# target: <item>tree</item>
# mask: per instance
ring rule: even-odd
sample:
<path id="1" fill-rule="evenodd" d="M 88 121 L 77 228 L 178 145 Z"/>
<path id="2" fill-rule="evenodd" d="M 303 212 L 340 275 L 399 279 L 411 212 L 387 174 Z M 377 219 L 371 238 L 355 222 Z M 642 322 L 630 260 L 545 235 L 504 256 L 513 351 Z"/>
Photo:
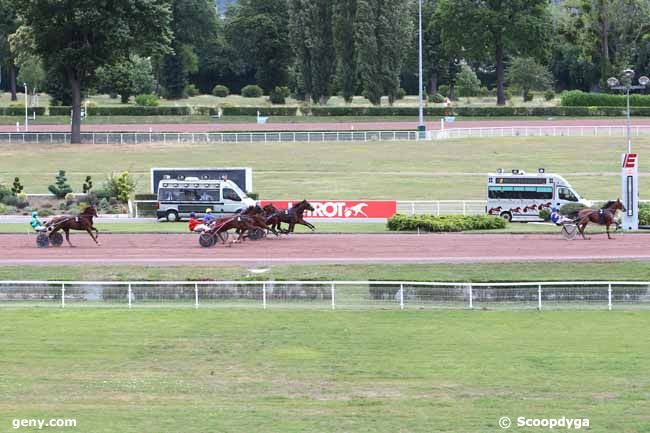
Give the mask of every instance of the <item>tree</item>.
<path id="1" fill-rule="evenodd" d="M 82 186 L 83 193 L 85 194 L 89 194 L 91 191 L 93 187 L 92 177 L 89 175 L 87 176 L 86 176 L 85 180 Z"/>
<path id="2" fill-rule="evenodd" d="M 357 0 L 334 0 L 334 10 L 333 33 L 334 44 L 337 59 L 336 80 L 344 99 L 347 103 L 351 103 L 355 93 L 357 73 L 357 54 L 355 48 L 355 20 L 357 8 Z"/>
<path id="3" fill-rule="evenodd" d="M 98 91 L 110 94 L 120 94 L 122 103 L 128 103 L 130 96 L 142 94 L 149 94 L 153 92 L 154 82 L 152 67 L 151 63 L 149 59 L 133 55 L 127 60 L 114 65 L 98 68 L 97 73 Z"/>
<path id="4" fill-rule="evenodd" d="M 290 20 L 289 25 L 291 40 L 298 66 L 298 70 L 302 75 L 305 94 L 305 99 L 311 98 L 323 106 L 331 95 L 332 80 L 334 76 L 336 64 L 336 54 L 333 47 L 332 18 L 333 11 L 330 0 L 290 0 L 289 13 Z"/>
<path id="5" fill-rule="evenodd" d="M 230 7 L 228 20 L 226 24 L 226 34 L 228 42 L 237 53 L 242 63 L 250 64 L 254 70 L 257 82 L 267 94 L 277 86 L 281 87 L 286 85 L 288 81 L 288 69 L 292 59 L 292 52 L 286 48 L 290 45 L 287 31 L 288 25 L 288 6 L 286 0 L 241 0 L 237 5 Z"/>
<path id="6" fill-rule="evenodd" d="M 16 79 L 17 69 L 14 57 L 9 45 L 9 36 L 15 32 L 18 27 L 18 20 L 15 11 L 16 10 L 11 0 L 0 0 L 0 59 L 2 59 L 0 66 L 9 69 L 11 100 L 16 102 L 17 98 Z"/>
<path id="7" fill-rule="evenodd" d="M 412 32 L 411 3 L 407 0 L 358 0 L 357 4 L 356 29 L 356 46 L 359 61 L 358 66 L 366 98 L 374 105 L 380 105 L 382 95 L 388 95 L 391 104 L 396 98 L 400 83 L 399 78 L 404 59 L 403 43 Z"/>
<path id="8" fill-rule="evenodd" d="M 24 188 L 20 181 L 19 177 L 15 177 L 12 185 L 11 192 L 12 196 L 16 196 L 22 192 Z"/>
<path id="9" fill-rule="evenodd" d="M 455 81 L 458 96 L 465 97 L 476 96 L 480 90 L 481 83 L 473 69 L 468 65 L 464 64 L 460 66 L 460 71 L 456 74 Z"/>
<path id="10" fill-rule="evenodd" d="M 508 55 L 524 54 L 542 56 L 546 49 L 550 31 L 550 17 L 547 0 L 439 0 L 438 11 L 441 22 L 445 24 L 442 28 L 442 40 L 449 52 L 464 52 L 466 57 L 478 61 L 484 61 L 489 54 L 496 66 L 497 104 L 503 106 L 506 102 L 504 89 L 505 77 L 505 60 Z"/>
<path id="11" fill-rule="evenodd" d="M 65 198 L 67 194 L 72 192 L 72 189 L 68 183 L 65 170 L 59 170 L 58 175 L 57 173 L 55 184 L 49 185 L 48 190 L 59 199 Z"/>
<path id="12" fill-rule="evenodd" d="M 514 86 L 521 90 L 524 101 L 532 100 L 530 93 L 531 90 L 546 90 L 552 87 L 553 83 L 553 78 L 547 67 L 537 62 L 534 58 L 526 57 L 518 57 L 513 59 L 509 66 L 506 76 L 506 81 L 510 86 Z"/>
<path id="13" fill-rule="evenodd" d="M 113 0 L 109 2 L 99 2 L 92 0 L 79 0 L 72 2 L 63 2 L 56 0 L 17 0 L 24 19 L 24 25 L 31 27 L 34 38 L 36 52 L 43 60 L 45 68 L 65 77 L 70 90 L 72 109 L 71 143 L 81 143 L 81 102 L 82 92 L 92 84 L 96 70 L 100 67 L 117 63 L 136 51 L 144 54 L 165 51 L 169 42 L 169 8 L 165 0 Z"/>

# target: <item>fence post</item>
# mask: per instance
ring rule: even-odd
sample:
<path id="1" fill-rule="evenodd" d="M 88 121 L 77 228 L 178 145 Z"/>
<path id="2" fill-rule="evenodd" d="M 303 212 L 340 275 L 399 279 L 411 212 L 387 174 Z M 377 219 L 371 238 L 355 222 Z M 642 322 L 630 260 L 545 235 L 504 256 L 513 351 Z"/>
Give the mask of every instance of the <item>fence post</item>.
<path id="1" fill-rule="evenodd" d="M 61 304 L 62 308 L 65 308 L 65 283 L 62 283 L 61 294 Z"/>
<path id="2" fill-rule="evenodd" d="M 332 282 L 331 287 L 331 307 L 333 311 L 335 308 L 335 284 L 336 283 Z"/>
<path id="3" fill-rule="evenodd" d="M 194 284 L 195 294 L 195 309 L 198 309 L 199 305 L 198 290 L 198 283 L 196 283 Z"/>
<path id="4" fill-rule="evenodd" d="M 462 202 L 463 206 L 463 216 L 466 216 L 466 201 L 463 200 Z"/>
<path id="5" fill-rule="evenodd" d="M 132 285 L 130 282 L 128 285 L 128 308 L 131 309 L 132 307 Z"/>
<path id="6" fill-rule="evenodd" d="M 540 283 L 538 286 L 538 310 L 541 311 L 542 307 L 542 288 Z"/>
<path id="7" fill-rule="evenodd" d="M 400 283 L 400 309 L 403 310 L 404 308 L 404 290 L 403 283 Z"/>
<path id="8" fill-rule="evenodd" d="M 608 286 L 608 310 L 611 311 L 612 309 L 612 290 L 611 283 L 609 283 Z"/>
<path id="9" fill-rule="evenodd" d="M 411 202 L 411 215 L 415 215 L 415 202 Z"/>
<path id="10" fill-rule="evenodd" d="M 263 309 L 266 309 L 267 307 L 266 287 L 266 283 L 263 283 Z"/>
<path id="11" fill-rule="evenodd" d="M 473 309 L 473 289 L 472 284 L 469 284 L 469 308 L 472 309 Z"/>
<path id="12" fill-rule="evenodd" d="M 437 216 L 440 216 L 440 202 L 439 200 L 435 203 L 437 203 Z"/>

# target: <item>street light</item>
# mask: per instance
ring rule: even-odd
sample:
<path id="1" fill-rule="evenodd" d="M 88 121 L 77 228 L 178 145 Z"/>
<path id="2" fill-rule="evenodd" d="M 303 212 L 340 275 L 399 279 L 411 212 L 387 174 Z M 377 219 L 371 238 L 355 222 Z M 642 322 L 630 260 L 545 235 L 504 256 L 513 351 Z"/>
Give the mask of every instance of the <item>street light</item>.
<path id="1" fill-rule="evenodd" d="M 419 112 L 418 135 L 421 137 L 425 135 L 426 127 L 424 122 L 423 107 L 423 46 L 422 23 L 422 0 L 418 0 L 419 12 L 419 78 Z"/>
<path id="2" fill-rule="evenodd" d="M 635 71 L 631 69 L 627 69 L 623 71 L 622 76 L 623 81 L 621 82 L 615 77 L 611 77 L 606 81 L 609 87 L 614 90 L 624 90 L 626 93 L 627 109 L 626 113 L 627 117 L 627 134 L 628 153 L 631 153 L 631 126 L 630 103 L 630 90 L 638 90 L 645 89 L 646 85 L 650 82 L 650 79 L 646 76 L 639 77 L 639 85 L 632 85 L 632 80 L 635 74 Z"/>
<path id="3" fill-rule="evenodd" d="M 26 83 L 22 83 L 24 84 L 25 94 L 25 132 L 28 132 L 28 88 Z"/>

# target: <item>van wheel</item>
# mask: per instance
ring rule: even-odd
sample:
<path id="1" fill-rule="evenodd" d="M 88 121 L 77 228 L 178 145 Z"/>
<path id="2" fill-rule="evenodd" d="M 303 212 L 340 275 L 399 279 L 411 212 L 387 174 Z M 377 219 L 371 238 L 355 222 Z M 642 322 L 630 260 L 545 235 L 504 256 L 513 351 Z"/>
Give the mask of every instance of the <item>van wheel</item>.
<path id="1" fill-rule="evenodd" d="M 175 222 L 179 220 L 178 212 L 171 210 L 166 213 L 166 218 L 168 222 Z"/>
<path id="2" fill-rule="evenodd" d="M 501 218 L 508 222 L 511 222 L 512 220 L 512 214 L 509 212 L 502 212 L 500 215 Z"/>

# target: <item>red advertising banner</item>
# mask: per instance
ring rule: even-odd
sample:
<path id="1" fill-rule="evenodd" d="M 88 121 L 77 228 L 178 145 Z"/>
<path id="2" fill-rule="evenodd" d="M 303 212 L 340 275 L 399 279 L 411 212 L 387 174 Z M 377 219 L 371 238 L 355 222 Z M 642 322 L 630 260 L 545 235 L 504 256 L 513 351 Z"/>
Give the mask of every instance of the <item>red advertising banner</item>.
<path id="1" fill-rule="evenodd" d="M 356 219 L 371 218 L 391 218 L 397 211 L 396 201 L 371 201 L 337 200 L 309 200 L 309 203 L 314 207 L 314 211 L 306 211 L 304 214 L 305 218 L 323 219 L 334 218 Z M 277 209 L 288 209 L 302 200 L 262 200 L 261 205 L 273 204 Z"/>

